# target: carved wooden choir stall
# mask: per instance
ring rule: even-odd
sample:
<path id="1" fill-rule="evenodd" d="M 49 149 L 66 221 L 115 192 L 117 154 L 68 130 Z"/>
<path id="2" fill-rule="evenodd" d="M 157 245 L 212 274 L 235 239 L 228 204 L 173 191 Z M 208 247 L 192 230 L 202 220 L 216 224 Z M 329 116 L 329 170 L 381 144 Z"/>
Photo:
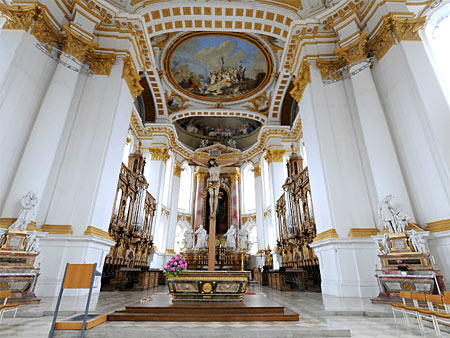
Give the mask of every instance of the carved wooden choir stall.
<path id="1" fill-rule="evenodd" d="M 277 201 L 276 209 L 278 220 L 280 238 L 278 239 L 276 250 L 281 256 L 282 261 L 280 271 L 269 271 L 269 274 L 274 274 L 274 277 L 269 277 L 269 286 L 273 285 L 280 290 L 287 289 L 311 290 L 320 291 L 320 277 L 319 262 L 312 249 L 308 246 L 313 240 L 316 235 L 316 230 L 309 181 L 308 168 L 303 168 L 303 159 L 293 150 L 287 165 L 288 176 L 283 186 L 284 193 Z"/>
<path id="2" fill-rule="evenodd" d="M 129 154 L 128 167 L 122 164 L 119 177 L 114 205 L 109 228 L 109 233 L 116 243 L 111 249 L 105 260 L 102 279 L 102 290 L 130 289 L 143 290 L 157 286 L 160 276 L 160 271 L 149 269 L 148 257 L 152 249 L 153 241 L 151 234 L 153 218 L 156 210 L 156 203 L 154 198 L 147 190 L 148 184 L 143 174 L 145 164 L 145 160 L 138 147 L 136 152 Z"/>

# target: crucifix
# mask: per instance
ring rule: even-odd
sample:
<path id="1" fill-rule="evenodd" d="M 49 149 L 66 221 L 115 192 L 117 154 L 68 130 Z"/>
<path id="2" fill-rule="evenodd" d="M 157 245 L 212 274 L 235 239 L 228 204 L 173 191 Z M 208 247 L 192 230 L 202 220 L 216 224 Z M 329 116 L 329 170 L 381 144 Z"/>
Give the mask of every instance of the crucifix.
<path id="1" fill-rule="evenodd" d="M 210 197 L 209 198 L 210 211 L 209 220 L 209 231 L 208 254 L 208 271 L 214 271 L 215 267 L 215 251 L 216 219 L 216 215 L 220 190 L 220 176 L 221 168 L 226 166 L 230 166 L 240 162 L 238 161 L 228 164 L 219 165 L 214 158 L 210 158 L 207 163 L 209 175 L 207 181 L 207 188 L 208 188 Z M 195 163 L 203 166 L 204 165 L 193 161 Z"/>

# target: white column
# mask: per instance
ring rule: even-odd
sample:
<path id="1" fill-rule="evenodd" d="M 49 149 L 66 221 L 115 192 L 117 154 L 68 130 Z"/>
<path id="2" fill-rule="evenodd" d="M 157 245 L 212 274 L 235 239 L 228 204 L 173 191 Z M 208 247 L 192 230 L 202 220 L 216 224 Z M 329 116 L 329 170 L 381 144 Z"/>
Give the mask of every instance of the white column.
<path id="1" fill-rule="evenodd" d="M 391 193 L 395 196 L 394 202 L 402 210 L 412 217 L 414 216 L 400 166 L 381 103 L 371 73 L 369 67 L 351 77 L 352 84 L 362 130 L 374 181 L 379 201 Z"/>
<path id="2" fill-rule="evenodd" d="M 262 250 L 265 249 L 267 241 L 264 231 L 263 198 L 263 192 L 261 171 L 261 167 L 258 163 L 253 169 L 255 182 L 255 197 L 256 217 L 256 221 L 258 241 L 258 250 Z"/>
<path id="3" fill-rule="evenodd" d="M 167 233 L 166 250 L 173 250 L 174 248 L 175 234 L 177 222 L 178 209 L 180 185 L 180 175 L 182 169 L 180 165 L 175 162 L 174 166 L 174 170 L 172 178 L 172 186 L 171 190 L 170 201 L 171 201 L 170 206 L 169 225 Z M 182 195 L 181 198 L 185 198 Z"/>
<path id="4" fill-rule="evenodd" d="M 15 217 L 20 209 L 20 198 L 29 191 L 34 191 L 41 201 L 46 186 L 69 110 L 72 100 L 79 75 L 79 73 L 68 68 L 60 64 L 58 64 L 34 124 L 15 176 L 4 207 L 2 213 L 2 217 Z M 71 63 L 73 62 L 66 58 L 65 62 Z M 36 209 L 39 210 L 39 204 Z"/>
<path id="5" fill-rule="evenodd" d="M 276 244 L 276 240 L 280 237 L 278 225 L 276 214 L 276 204 L 277 200 L 283 193 L 282 186 L 284 183 L 286 176 L 286 168 L 282 160 L 282 153 L 281 155 L 281 159 L 279 158 L 274 161 L 268 160 L 268 168 L 270 180 L 270 185 L 272 197 L 272 210 L 271 214 L 272 222 L 272 232 L 275 236 L 268 238 L 268 243 L 272 250 Z"/>
<path id="6" fill-rule="evenodd" d="M 349 104 L 346 100 L 347 94 L 342 82 L 325 86 L 322 82 L 322 78 L 317 67 L 310 66 L 311 83 L 305 90 L 300 106 L 303 129 L 303 135 L 307 155 L 311 189 L 317 232 L 319 234 L 323 233 L 324 239 L 311 244 L 319 260 L 322 282 L 322 293 L 349 297 L 376 296 L 378 289 L 374 275 L 376 260 L 376 252 L 374 242 L 369 238 L 348 238 L 350 228 L 373 228 L 375 222 L 358 145 L 358 139 L 352 122 Z"/>
<path id="7" fill-rule="evenodd" d="M 78 103 L 72 124 L 69 128 L 69 136 L 66 146 L 61 149 L 64 153 L 56 167 L 59 169 L 44 227 L 49 228 L 60 225 L 70 226 L 71 234 L 50 234 L 42 242 L 42 258 L 41 272 L 36 291 L 39 296 L 54 296 L 61 281 L 66 263 L 98 263 L 98 271 L 102 271 L 104 260 L 114 242 L 106 240 L 122 158 L 124 143 L 127 133 L 133 101 L 126 83 L 122 78 L 122 62 L 118 62 L 112 69 L 109 76 L 93 76 L 84 83 L 83 95 Z M 85 233 L 89 225 L 103 232 L 103 237 L 96 234 Z M 96 282 L 99 287 L 100 278 Z"/>
<path id="8" fill-rule="evenodd" d="M 2 159 L 0 163 L 0 212 L 4 204 L 6 195 L 11 185 L 19 163 L 38 112 L 53 75 L 56 66 L 56 62 L 41 52 L 35 47 L 36 41 L 34 37 L 22 31 L 3 30 L 0 36 L 0 89 L 0 146 Z M 17 217 L 17 210 L 15 208 L 13 214 L 9 217 Z"/>

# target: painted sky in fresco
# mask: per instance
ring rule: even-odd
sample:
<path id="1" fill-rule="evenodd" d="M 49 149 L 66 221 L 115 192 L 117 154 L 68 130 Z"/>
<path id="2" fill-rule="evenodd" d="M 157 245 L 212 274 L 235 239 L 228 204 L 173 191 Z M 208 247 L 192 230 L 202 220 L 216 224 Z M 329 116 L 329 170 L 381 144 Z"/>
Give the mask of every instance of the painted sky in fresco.
<path id="1" fill-rule="evenodd" d="M 209 77 L 209 72 L 214 71 L 219 71 L 221 67 L 221 59 L 223 56 L 225 68 L 238 67 L 241 61 L 246 69 L 246 75 L 250 78 L 255 78 L 258 73 L 266 73 L 267 69 L 267 65 L 264 56 L 258 48 L 246 40 L 228 36 L 212 35 L 192 38 L 182 43 L 173 54 L 171 60 L 171 69 L 173 70 L 177 67 L 184 65 L 188 65 L 189 70 L 205 80 Z"/>

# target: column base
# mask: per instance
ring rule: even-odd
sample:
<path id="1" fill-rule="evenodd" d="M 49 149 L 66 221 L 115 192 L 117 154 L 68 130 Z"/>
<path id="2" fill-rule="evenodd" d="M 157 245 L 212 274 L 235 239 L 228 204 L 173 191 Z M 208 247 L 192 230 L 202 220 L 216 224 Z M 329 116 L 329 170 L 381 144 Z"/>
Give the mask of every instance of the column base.
<path id="1" fill-rule="evenodd" d="M 97 271 L 101 274 L 105 259 L 111 248 L 115 242 L 106 239 L 93 236 L 78 236 L 50 234 L 41 240 L 41 244 L 40 261 L 41 261 L 40 270 L 41 274 L 38 280 L 35 293 L 39 297 L 53 297 L 58 296 L 64 274 L 65 268 L 67 263 L 88 264 L 97 263 Z M 88 290 L 78 289 L 69 289 L 64 291 L 64 296 L 78 296 L 87 295 Z M 101 285 L 101 275 L 95 277 L 93 293 L 99 293 Z"/>
<path id="2" fill-rule="evenodd" d="M 450 285 L 450 262 L 448 259 L 448 255 L 450 251 L 450 230 L 446 231 L 438 232 L 430 232 L 428 239 L 427 237 L 428 243 L 431 253 L 435 260 L 436 266 L 435 268 L 439 269 L 443 276 L 445 284 L 448 286 Z"/>
<path id="3" fill-rule="evenodd" d="M 162 269 L 164 265 L 165 261 L 165 256 L 163 253 L 155 252 L 149 255 L 150 268 L 158 269 Z"/>
<path id="4" fill-rule="evenodd" d="M 370 238 L 331 238 L 316 242 L 310 244 L 319 260 L 322 285 L 321 283 L 322 293 L 342 297 L 376 297 L 380 291 L 375 277 L 375 272 L 377 265 L 381 264 L 377 256 L 377 252 L 375 242 Z"/>

